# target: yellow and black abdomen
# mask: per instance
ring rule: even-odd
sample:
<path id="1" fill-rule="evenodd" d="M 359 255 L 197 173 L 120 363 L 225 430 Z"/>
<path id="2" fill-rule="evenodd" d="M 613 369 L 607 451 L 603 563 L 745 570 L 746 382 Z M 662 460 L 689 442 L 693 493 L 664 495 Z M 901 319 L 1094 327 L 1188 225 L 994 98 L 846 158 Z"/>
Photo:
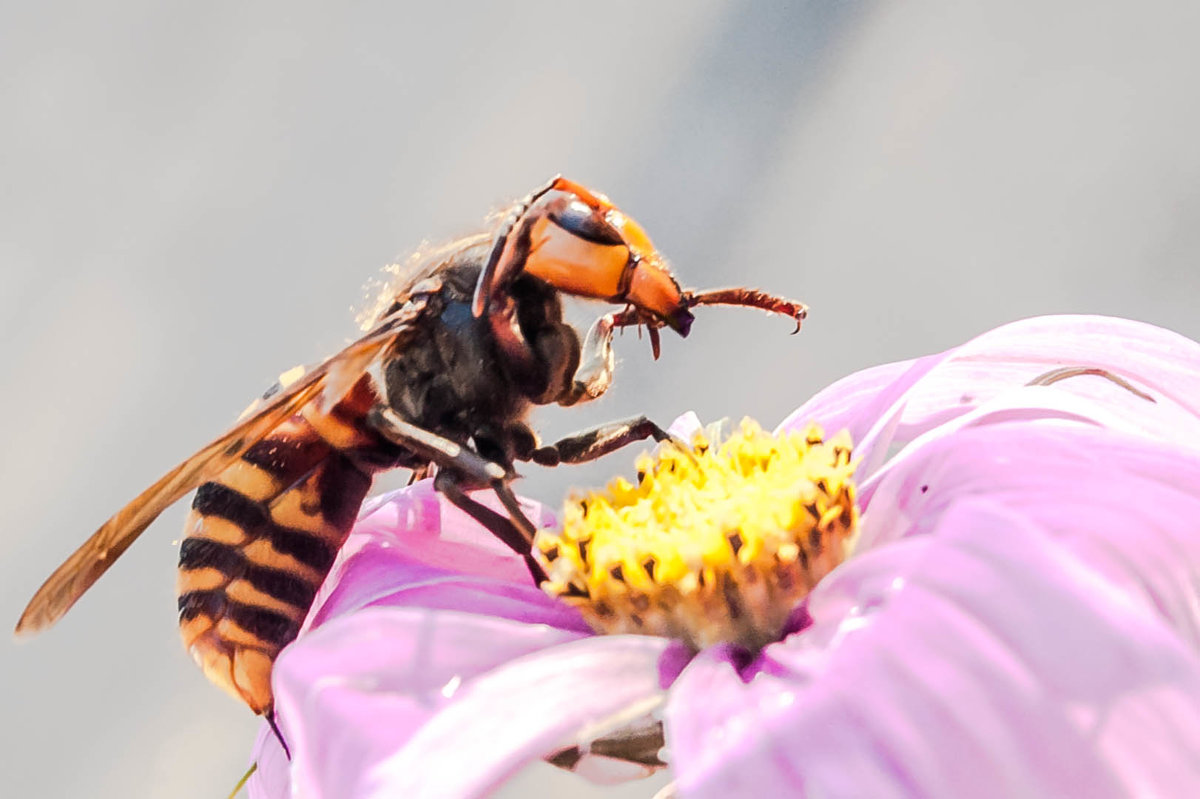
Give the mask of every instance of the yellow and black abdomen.
<path id="1" fill-rule="evenodd" d="M 365 378 L 327 412 L 312 403 L 245 452 L 237 462 L 197 490 L 181 546 L 178 585 L 181 633 L 186 646 L 208 678 L 261 714 L 272 706 L 271 667 L 280 650 L 295 638 L 319 588 L 351 528 L 372 482 L 370 460 L 361 455 L 379 444 L 362 422 L 377 396 Z"/>

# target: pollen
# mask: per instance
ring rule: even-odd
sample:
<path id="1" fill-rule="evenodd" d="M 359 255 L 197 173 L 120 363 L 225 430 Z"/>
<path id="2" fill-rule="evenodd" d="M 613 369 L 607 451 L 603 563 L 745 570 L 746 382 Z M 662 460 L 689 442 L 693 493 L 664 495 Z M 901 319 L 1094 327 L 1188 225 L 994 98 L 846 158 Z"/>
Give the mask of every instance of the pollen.
<path id="1" fill-rule="evenodd" d="M 542 589 L 579 609 L 591 627 L 601 634 L 647 634 L 679 639 L 694 650 L 728 641 L 753 652 L 781 638 L 796 606 L 822 577 L 843 561 L 853 546 L 857 522 L 851 441 L 846 431 L 826 440 L 818 427 L 774 437 L 750 420 L 743 420 L 739 429 L 723 441 L 711 431 L 693 436 L 691 451 L 666 443 L 654 454 L 638 458 L 636 483 L 617 477 L 603 491 L 574 496 L 566 503 L 561 531 L 541 530 L 535 539 L 534 552 L 548 576 Z"/>

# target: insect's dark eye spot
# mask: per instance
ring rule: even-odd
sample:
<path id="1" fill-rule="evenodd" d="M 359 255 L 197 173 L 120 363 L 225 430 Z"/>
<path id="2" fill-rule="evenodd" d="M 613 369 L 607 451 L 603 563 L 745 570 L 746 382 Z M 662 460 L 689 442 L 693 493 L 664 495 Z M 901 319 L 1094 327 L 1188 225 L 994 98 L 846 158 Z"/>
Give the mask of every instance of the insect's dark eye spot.
<path id="1" fill-rule="evenodd" d="M 580 200 L 571 200 L 550 213 L 551 219 L 565 230 L 587 241 L 607 245 L 622 245 L 623 240 L 618 231 L 600 215 Z"/>

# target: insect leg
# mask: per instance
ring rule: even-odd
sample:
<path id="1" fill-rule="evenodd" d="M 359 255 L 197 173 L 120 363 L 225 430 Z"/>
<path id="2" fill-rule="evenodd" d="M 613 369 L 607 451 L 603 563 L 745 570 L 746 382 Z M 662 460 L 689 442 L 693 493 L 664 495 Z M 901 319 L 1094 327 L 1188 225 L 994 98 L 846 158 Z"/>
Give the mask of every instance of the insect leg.
<path id="1" fill-rule="evenodd" d="M 431 463 L 428 463 L 414 467 L 411 471 L 408 481 L 406 485 L 410 486 L 418 482 L 434 475 L 436 471 L 436 467 Z"/>
<path id="2" fill-rule="evenodd" d="M 589 330 L 581 350 L 580 364 L 575 373 L 570 387 L 558 401 L 560 405 L 569 406 L 593 400 L 604 394 L 611 384 L 615 367 L 615 357 L 612 345 L 615 318 L 613 314 L 608 314 L 599 318 Z"/>
<path id="3" fill-rule="evenodd" d="M 513 501 L 503 503 L 515 519 L 521 519 L 521 527 L 512 520 L 471 498 L 458 483 L 458 479 L 450 472 L 442 471 L 435 477 L 434 486 L 453 504 L 476 520 L 493 535 L 515 552 L 522 556 L 535 583 L 540 583 L 546 579 L 546 573 L 531 555 L 533 526 L 524 515 L 507 485 L 503 483 L 495 490 L 504 502 L 506 494 Z"/>
<path id="4" fill-rule="evenodd" d="M 630 444 L 652 438 L 657 442 L 670 441 L 684 452 L 690 453 L 690 449 L 685 442 L 660 427 L 644 415 L 624 421 L 611 423 L 566 437 L 553 444 L 540 447 L 532 453 L 531 460 L 541 465 L 552 466 L 562 463 L 577 464 L 593 460 Z"/>
<path id="5" fill-rule="evenodd" d="M 659 356 L 658 327 L 631 307 L 618 312 L 607 314 L 597 319 L 588 332 L 581 348 L 580 363 L 573 378 L 572 385 L 558 400 L 559 405 L 569 406 L 593 400 L 603 395 L 611 385 L 615 368 L 615 356 L 612 344 L 614 331 L 618 328 L 645 324 L 651 340 L 655 359 Z"/>
<path id="6" fill-rule="evenodd" d="M 451 502 L 475 519 L 510 548 L 524 557 L 534 579 L 541 582 L 546 576 L 530 555 L 535 527 L 524 514 L 507 483 L 512 476 L 500 465 L 481 456 L 469 448 L 405 421 L 391 408 L 379 406 L 367 415 L 367 423 L 387 439 L 427 459 L 439 468 L 434 483 L 435 489 L 443 493 Z M 469 497 L 463 486 L 490 487 L 497 495 L 512 518 L 507 518 Z"/>
<path id="7" fill-rule="evenodd" d="M 578 744 L 558 750 L 545 758 L 547 762 L 571 772 L 587 755 L 594 755 L 644 766 L 651 772 L 667 766 L 660 756 L 665 744 L 662 722 L 647 718 L 583 744 Z"/>
<path id="8" fill-rule="evenodd" d="M 484 458 L 471 449 L 423 428 L 405 421 L 391 408 L 379 406 L 368 413 L 366 420 L 367 424 L 390 441 L 416 454 L 443 469 L 450 469 L 457 472 L 473 487 L 485 487 L 507 480 L 510 476 L 502 466 Z"/>
<path id="9" fill-rule="evenodd" d="M 274 707 L 272 705 L 265 709 L 263 715 L 274 735 L 280 744 L 284 752 L 287 759 L 291 761 L 290 749 L 283 735 L 276 722 Z"/>

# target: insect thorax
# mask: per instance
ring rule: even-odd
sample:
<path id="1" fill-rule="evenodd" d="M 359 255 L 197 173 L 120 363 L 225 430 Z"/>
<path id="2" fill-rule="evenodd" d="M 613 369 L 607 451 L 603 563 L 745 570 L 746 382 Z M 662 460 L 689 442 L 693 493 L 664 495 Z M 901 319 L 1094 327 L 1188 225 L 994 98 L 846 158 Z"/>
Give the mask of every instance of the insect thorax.
<path id="1" fill-rule="evenodd" d="M 518 325 L 534 356 L 532 371 L 518 372 L 499 349 L 487 319 L 473 317 L 470 305 L 480 265 L 473 262 L 448 264 L 437 276 L 441 284 L 412 336 L 383 366 L 387 403 L 407 421 L 462 444 L 472 439 L 480 446 L 487 440 L 511 457 L 515 443 L 510 440 L 533 404 L 552 402 L 570 381 L 579 363 L 579 335 L 562 320 L 562 305 L 557 292 L 533 277 L 520 276 L 508 291 L 515 306 Z"/>

